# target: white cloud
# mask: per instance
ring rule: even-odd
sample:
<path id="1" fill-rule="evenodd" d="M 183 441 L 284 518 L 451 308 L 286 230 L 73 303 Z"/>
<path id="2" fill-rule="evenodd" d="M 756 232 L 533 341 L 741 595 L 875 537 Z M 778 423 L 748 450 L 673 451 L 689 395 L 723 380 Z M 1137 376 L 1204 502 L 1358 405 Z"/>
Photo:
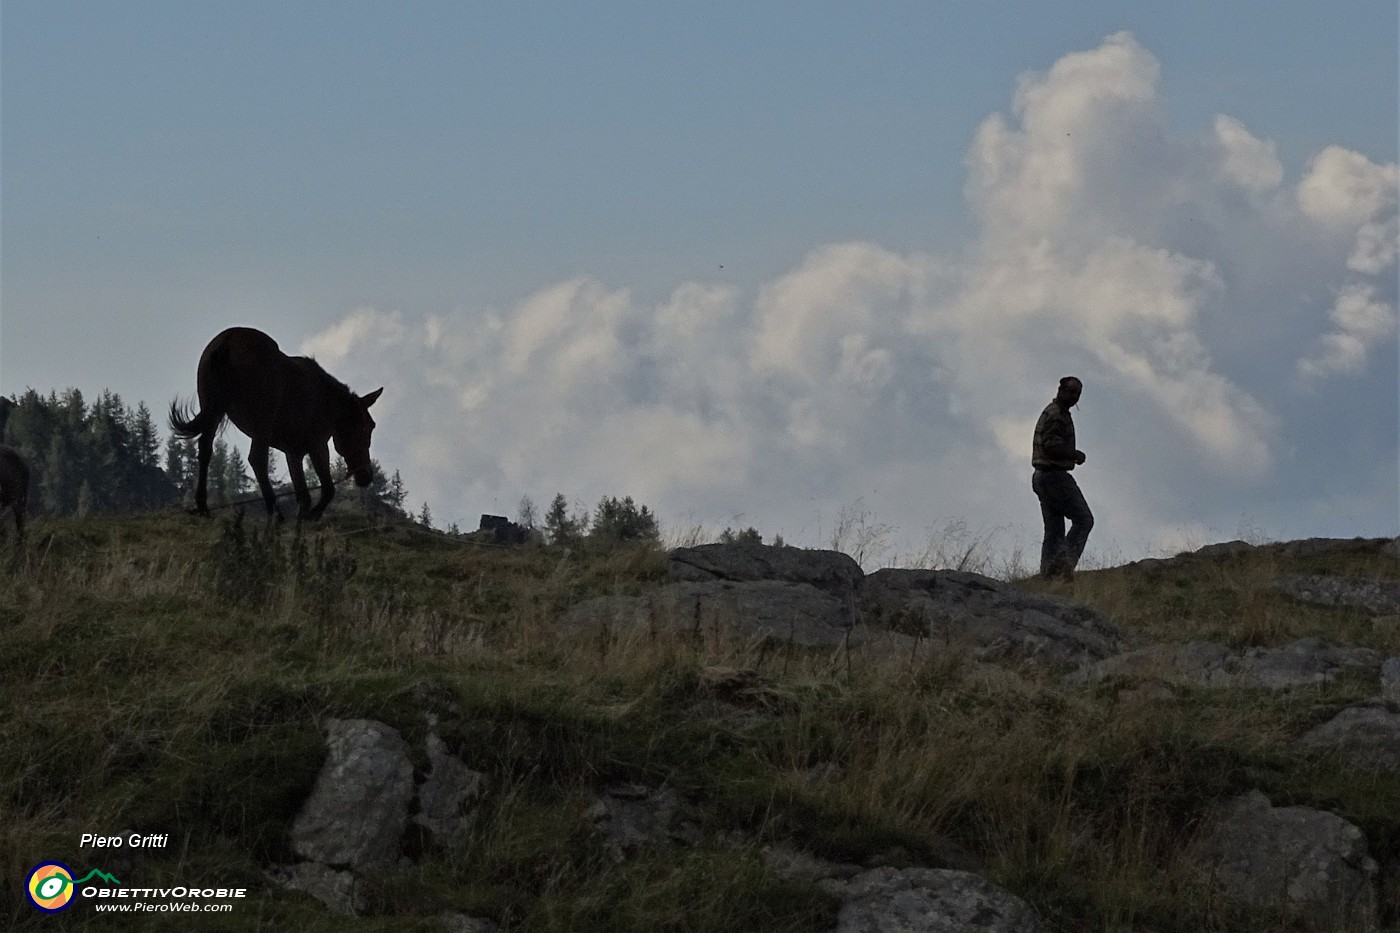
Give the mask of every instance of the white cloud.
<path id="1" fill-rule="evenodd" d="M 1214 125 L 1215 136 L 1222 153 L 1222 171 L 1226 177 L 1249 191 L 1264 192 L 1278 187 L 1283 180 L 1284 170 L 1276 155 L 1276 148 L 1273 142 L 1255 138 L 1238 119 L 1223 114 L 1216 117 Z"/>
<path id="2" fill-rule="evenodd" d="M 1060 376 L 1073 372 L 1086 381 L 1079 440 L 1091 457 L 1080 479 L 1100 520 L 1095 537 L 1157 542 L 1187 529 L 1231 527 L 1242 508 L 1301 515 L 1275 485 L 1283 471 L 1307 469 L 1280 430 L 1295 368 L 1319 396 L 1332 372 L 1364 373 L 1394 327 L 1393 285 L 1360 286 L 1347 278 L 1394 263 L 1394 169 L 1333 146 L 1318 155 L 1297 187 L 1289 187 L 1273 144 L 1224 114 L 1196 138 L 1173 133 L 1165 119 L 1159 65 L 1132 37 L 1122 32 L 1022 79 L 1009 115 L 988 116 L 969 147 L 967 193 L 979 234 L 956 258 L 898 253 L 870 242 L 824 244 L 750 295 L 714 283 L 682 282 L 660 303 L 637 302 L 629 291 L 583 277 L 544 287 L 504 311 L 413 316 L 360 309 L 306 344 L 329 356 L 357 383 L 390 382 L 378 446 L 440 518 L 512 509 L 518 497 L 633 495 L 667 517 L 693 516 L 721 527 L 735 518 L 799 543 L 820 544 L 821 522 L 858 499 L 899 530 L 894 549 L 917 552 L 924 530 L 960 517 L 979 527 L 1013 526 L 1034 551 L 1039 516 L 1028 486 L 1030 430 Z M 1249 332 L 1248 353 L 1237 353 L 1230 334 Z M 1326 314 L 1334 331 L 1318 341 L 1315 322 Z"/>
<path id="3" fill-rule="evenodd" d="M 370 308 L 360 308 L 351 312 L 339 322 L 303 342 L 300 353 L 318 358 L 323 364 L 331 367 L 348 356 L 352 349 L 360 350 L 389 347 L 401 343 L 407 333 L 401 312 L 384 314 Z"/>
<path id="4" fill-rule="evenodd" d="M 1316 156 L 1298 187 L 1297 198 L 1303 212 L 1318 222 L 1341 225 L 1358 226 L 1395 205 L 1399 176 L 1396 164 L 1378 165 L 1363 155 L 1337 146 L 1329 146 Z"/>
<path id="5" fill-rule="evenodd" d="M 1312 354 L 1298 361 L 1296 369 L 1299 376 L 1307 380 L 1317 380 L 1339 373 L 1356 373 L 1364 368 L 1371 349 L 1394 334 L 1396 329 L 1396 313 L 1394 308 L 1378 298 L 1377 290 L 1373 286 L 1353 284 L 1343 288 L 1336 299 L 1330 315 L 1336 329 L 1320 338 Z"/>

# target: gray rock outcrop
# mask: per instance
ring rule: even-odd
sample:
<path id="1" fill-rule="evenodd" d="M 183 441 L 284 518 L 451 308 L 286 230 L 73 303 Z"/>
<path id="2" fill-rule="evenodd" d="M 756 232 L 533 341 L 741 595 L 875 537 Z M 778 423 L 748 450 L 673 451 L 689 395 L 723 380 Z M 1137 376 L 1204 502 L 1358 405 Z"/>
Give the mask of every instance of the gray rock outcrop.
<path id="1" fill-rule="evenodd" d="M 1336 606 L 1360 608 L 1374 614 L 1391 614 L 1400 612 L 1400 582 L 1333 575 L 1285 575 L 1271 582 L 1271 588 L 1303 602 L 1324 606 Z"/>
<path id="2" fill-rule="evenodd" d="M 848 642 L 856 646 L 883 637 L 879 631 L 856 624 L 853 603 L 809 584 L 770 580 L 735 583 L 718 581 L 671 583 L 644 595 L 599 597 L 571 606 L 559 619 L 561 626 L 602 625 L 657 627 L 692 632 L 698 637 L 712 637 L 731 633 L 742 640 L 762 639 L 808 647 L 836 646 Z"/>
<path id="3" fill-rule="evenodd" d="M 734 582 L 777 581 L 807 584 L 827 593 L 842 597 L 858 590 L 864 576 L 858 563 L 848 555 L 837 551 L 751 544 L 710 544 L 672 550 L 668 556 L 668 577 L 671 582 L 697 582 L 720 581 Z"/>
<path id="4" fill-rule="evenodd" d="M 307 892 L 337 912 L 352 915 L 362 910 L 357 874 L 401 866 L 401 846 L 415 794 L 418 806 L 413 821 L 427 829 L 436 843 L 448 846 L 460 844 L 465 838 L 464 805 L 481 793 L 484 778 L 451 754 L 435 730 L 435 717 L 430 714 L 427 744 L 429 767 L 422 785 L 415 788 L 414 769 L 406 744 L 397 729 L 376 721 L 330 719 L 327 725 L 328 754 L 312 791 L 292 825 L 289 833 L 292 850 L 306 862 L 269 868 L 268 877 L 282 887 Z"/>
<path id="5" fill-rule="evenodd" d="M 927 637 L 932 640 L 969 645 L 980 660 L 1032 660 L 1060 667 L 1072 667 L 1110 657 L 1135 644 L 1102 615 L 1086 607 L 1059 598 L 1029 593 L 980 574 L 960 571 L 884 569 L 866 576 L 861 598 L 865 619 L 875 626 Z"/>
<path id="6" fill-rule="evenodd" d="M 1400 772 L 1400 713 L 1383 699 L 1344 709 L 1331 719 L 1306 733 L 1299 741 L 1301 747 L 1336 755 L 1356 768 L 1390 772 Z"/>
<path id="7" fill-rule="evenodd" d="M 1381 696 L 1387 699 L 1400 700 L 1400 655 L 1390 658 L 1383 663 L 1380 678 Z"/>
<path id="8" fill-rule="evenodd" d="M 1024 901 L 975 874 L 961 871 L 919 868 L 897 869 L 886 867 L 866 871 L 846 881 L 828 880 L 823 885 L 843 898 L 835 933 L 1038 933 L 1042 927 L 1034 910 Z"/>
<path id="9" fill-rule="evenodd" d="M 348 916 L 356 916 L 364 909 L 364 903 L 355 877 L 351 872 L 334 869 L 311 861 L 289 866 L 276 866 L 267 872 L 268 878 L 281 887 L 309 894 L 336 913 Z"/>
<path id="10" fill-rule="evenodd" d="M 365 869 L 391 865 L 398 859 L 400 842 L 414 792 L 413 769 L 404 740 L 396 730 L 376 721 L 330 719 L 328 726 L 329 753 L 311 795 L 291 827 L 292 850 L 305 859 L 331 866 Z"/>
<path id="11" fill-rule="evenodd" d="M 1071 675 L 1070 682 L 1094 683 L 1118 676 L 1158 680 L 1178 686 L 1207 687 L 1243 687 L 1276 690 L 1331 682 L 1348 669 L 1378 670 L 1382 656 L 1372 649 L 1337 647 L 1317 638 L 1304 638 L 1278 648 L 1253 647 L 1234 651 L 1221 643 L 1200 641 L 1179 645 L 1153 645 L 1131 651 L 1090 665 Z"/>
<path id="12" fill-rule="evenodd" d="M 1200 869 L 1217 883 L 1228 901 L 1253 908 L 1282 908 L 1318 923 L 1332 924 L 1334 928 L 1362 928 L 1375 917 L 1377 908 L 1377 864 L 1369 855 L 1366 840 L 1358 828 L 1332 813 L 1300 807 L 1273 807 L 1267 797 L 1256 791 L 1222 804 L 1202 840 L 1197 859 Z"/>
<path id="13" fill-rule="evenodd" d="M 430 732 L 427 739 L 429 769 L 425 779 L 418 789 L 419 809 L 412 819 L 429 830 L 438 844 L 450 846 L 461 844 L 465 834 L 465 822 L 462 814 L 464 805 L 481 794 L 484 784 L 484 775 L 470 769 L 459 759 L 451 754 L 436 732 Z"/>
<path id="14" fill-rule="evenodd" d="M 560 618 L 561 625 L 655 626 L 692 631 L 701 638 L 729 632 L 744 640 L 761 639 L 808 647 L 844 646 L 908 652 L 918 639 L 966 647 L 981 661 L 1027 660 L 1066 668 L 1108 657 L 1135 645 L 1106 618 L 1085 607 L 1062 599 L 1028 593 L 979 574 L 954 571 L 883 570 L 864 576 L 854 560 L 839 552 L 745 544 L 730 544 L 675 549 L 668 560 L 670 583 L 642 596 L 599 597 L 571 606 Z"/>
<path id="15" fill-rule="evenodd" d="M 614 860 L 620 862 L 643 849 L 666 848 L 676 845 L 694 845 L 700 840 L 699 828 L 683 818 L 684 806 L 678 792 L 668 787 L 653 789 L 637 784 L 610 785 L 595 801 L 587 813 L 595 828 L 602 833 Z"/>

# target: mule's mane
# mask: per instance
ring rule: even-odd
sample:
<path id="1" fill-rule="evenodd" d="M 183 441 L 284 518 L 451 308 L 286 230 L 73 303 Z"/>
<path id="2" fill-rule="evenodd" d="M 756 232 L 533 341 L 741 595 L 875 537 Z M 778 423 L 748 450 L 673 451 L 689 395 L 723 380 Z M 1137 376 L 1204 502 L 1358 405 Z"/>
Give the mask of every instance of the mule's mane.
<path id="1" fill-rule="evenodd" d="M 347 399 L 353 399 L 358 400 L 358 395 L 346 384 L 327 372 L 315 358 L 310 356 L 301 356 L 296 359 L 304 360 L 311 365 L 318 374 L 323 378 L 334 394 L 343 396 Z"/>

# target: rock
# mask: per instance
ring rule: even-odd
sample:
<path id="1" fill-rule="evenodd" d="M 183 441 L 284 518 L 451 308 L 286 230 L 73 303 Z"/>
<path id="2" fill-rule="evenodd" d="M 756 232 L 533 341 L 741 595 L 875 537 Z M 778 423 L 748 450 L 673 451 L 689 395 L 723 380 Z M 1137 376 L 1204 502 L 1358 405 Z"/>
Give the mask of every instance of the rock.
<path id="1" fill-rule="evenodd" d="M 658 626 L 671 629 L 692 630 L 700 637 L 731 632 L 746 640 L 758 638 L 804 646 L 835 646 L 848 642 L 856 646 L 874 640 L 890 640 L 872 629 L 854 625 L 853 603 L 809 584 L 779 581 L 727 582 L 714 581 L 673 583 L 645 595 L 632 597 L 618 596 L 598 597 L 572 606 L 560 618 L 560 625 L 573 626 L 583 625 Z"/>
<path id="2" fill-rule="evenodd" d="M 1135 644 L 1105 617 L 1087 607 L 1058 598 L 1028 593 L 980 574 L 958 571 L 883 569 L 866 576 L 861 598 L 862 613 L 867 624 L 922 634 L 931 640 L 971 644 L 979 660 L 1027 659 L 1065 668 L 1108 658 Z"/>
<path id="3" fill-rule="evenodd" d="M 1319 638 L 1312 637 L 1299 640 L 1278 648 L 1255 647 L 1246 649 L 1239 657 L 1245 686 L 1261 686 L 1266 689 L 1284 689 L 1296 686 L 1331 682 L 1347 669 L 1377 669 L 1381 661 L 1379 653 L 1370 649 L 1333 646 Z"/>
<path id="4" fill-rule="evenodd" d="M 1254 546 L 1241 540 L 1234 540 L 1228 542 L 1216 543 L 1204 546 L 1193 552 L 1194 556 L 1204 559 L 1216 559 L 1237 556 L 1254 550 Z"/>
<path id="5" fill-rule="evenodd" d="M 884 867 L 867 871 L 847 881 L 826 880 L 824 886 L 843 897 L 835 933 L 1038 933 L 1042 928 L 1034 910 L 1024 901 L 973 873 L 939 869 L 911 868 L 900 870 Z"/>
<path id="6" fill-rule="evenodd" d="M 446 933 L 498 933 L 499 927 L 494 923 L 486 919 L 471 917 L 457 911 L 445 911 L 438 915 Z"/>
<path id="7" fill-rule="evenodd" d="M 371 720 L 330 720 L 328 726 L 329 753 L 310 796 L 293 823 L 290 836 L 293 850 L 307 860 L 333 866 L 346 866 L 356 869 L 392 865 L 398 860 L 400 840 L 414 791 L 413 770 L 403 739 L 395 729 Z"/>
<path id="8" fill-rule="evenodd" d="M 863 573 L 858 563 L 848 555 L 836 551 L 781 547 L 758 544 L 710 544 L 689 548 L 675 548 L 668 556 L 668 577 L 673 582 L 697 582 L 720 581 L 738 582 L 773 581 L 808 584 L 826 593 L 844 597 L 860 589 Z"/>
<path id="9" fill-rule="evenodd" d="M 1393 772 L 1400 771 L 1400 712 L 1393 711 L 1385 701 L 1378 701 L 1345 708 L 1332 719 L 1306 733 L 1298 742 L 1302 747 L 1327 752 L 1342 758 L 1356 768 Z"/>
<path id="10" fill-rule="evenodd" d="M 1270 588 L 1304 602 L 1325 606 L 1344 606 L 1364 609 L 1374 614 L 1400 613 L 1400 581 L 1368 579 L 1331 575 L 1287 575 L 1272 581 Z"/>
<path id="11" fill-rule="evenodd" d="M 337 913 L 349 916 L 356 916 L 364 910 L 364 904 L 354 875 L 347 871 L 338 871 L 323 864 L 312 862 L 305 862 L 294 865 L 286 866 L 275 866 L 266 873 L 268 878 L 283 888 L 304 892 L 318 900 Z"/>
<path id="12" fill-rule="evenodd" d="M 1310 557 L 1339 553 L 1385 553 L 1385 548 L 1391 544 L 1392 539 L 1382 538 L 1357 538 L 1348 539 L 1334 538 L 1313 538 L 1290 541 L 1270 546 L 1287 558 Z"/>
<path id="13" fill-rule="evenodd" d="M 847 880 L 864 871 L 861 865 L 834 863 L 816 857 L 807 852 L 779 843 L 763 846 L 759 854 L 765 866 L 783 879 L 792 881 L 815 882 L 831 879 Z"/>
<path id="14" fill-rule="evenodd" d="M 1274 807 L 1262 793 L 1254 791 L 1220 806 L 1198 852 L 1198 867 L 1219 884 L 1223 894 L 1233 904 L 1257 908 L 1284 908 L 1319 923 L 1365 925 L 1375 917 L 1377 906 L 1377 864 L 1369 855 L 1362 831 L 1334 814 L 1301 807 Z"/>
<path id="15" fill-rule="evenodd" d="M 430 765 L 426 779 L 418 789 L 419 811 L 413 818 L 415 822 L 427 828 L 439 844 L 449 846 L 461 844 L 465 835 L 465 826 L 462 814 L 463 804 L 481 795 L 484 784 L 484 775 L 471 769 L 450 753 L 438 735 L 430 731 L 426 742 Z"/>
<path id="16" fill-rule="evenodd" d="M 1305 638 L 1279 648 L 1254 647 L 1235 652 L 1220 643 L 1198 641 L 1180 645 L 1153 645 L 1131 651 L 1088 666 L 1070 675 L 1069 680 L 1076 683 L 1094 683 L 1118 676 L 1153 679 L 1179 686 L 1206 687 L 1247 687 L 1276 690 L 1330 682 L 1349 668 L 1366 669 L 1380 666 L 1380 654 L 1369 649 L 1334 647 L 1316 638 Z"/>
<path id="17" fill-rule="evenodd" d="M 1382 666 L 1380 681 L 1382 697 L 1394 700 L 1400 700 L 1400 655 L 1387 659 Z"/>
<path id="18" fill-rule="evenodd" d="M 619 862 L 643 849 L 666 848 L 676 844 L 692 846 L 700 841 L 699 827 L 681 818 L 682 800 L 673 788 L 652 789 L 636 784 L 611 785 L 589 808 L 588 815 L 598 830 L 603 833 L 614 859 Z"/>

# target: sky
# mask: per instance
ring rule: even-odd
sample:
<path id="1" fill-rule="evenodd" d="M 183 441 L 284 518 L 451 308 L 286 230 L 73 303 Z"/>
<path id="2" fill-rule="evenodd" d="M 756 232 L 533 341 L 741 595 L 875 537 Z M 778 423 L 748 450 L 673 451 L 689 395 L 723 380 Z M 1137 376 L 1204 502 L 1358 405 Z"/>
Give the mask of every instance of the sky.
<path id="1" fill-rule="evenodd" d="M 679 3 L 4 2 L 0 2 L 0 392 L 109 389 L 161 412 L 173 397 L 192 397 L 201 348 L 225 326 L 258 326 L 290 353 L 309 354 L 362 394 L 382 385 L 373 453 L 443 525 L 475 528 L 480 513 L 515 515 L 522 495 L 544 508 L 557 492 L 586 510 L 604 496 L 629 496 L 653 509 L 672 535 L 747 527 L 806 547 L 863 541 L 866 563 L 903 564 L 969 544 L 1033 565 L 1041 531 L 1028 460 L 1033 425 L 1063 374 L 1085 382 L 1075 419 L 1086 462 L 1075 474 L 1097 519 L 1085 562 L 1109 564 L 1240 537 L 1254 541 L 1400 533 L 1400 380 L 1397 376 L 1397 5 L 1388 2 L 1216 2 Z"/>

